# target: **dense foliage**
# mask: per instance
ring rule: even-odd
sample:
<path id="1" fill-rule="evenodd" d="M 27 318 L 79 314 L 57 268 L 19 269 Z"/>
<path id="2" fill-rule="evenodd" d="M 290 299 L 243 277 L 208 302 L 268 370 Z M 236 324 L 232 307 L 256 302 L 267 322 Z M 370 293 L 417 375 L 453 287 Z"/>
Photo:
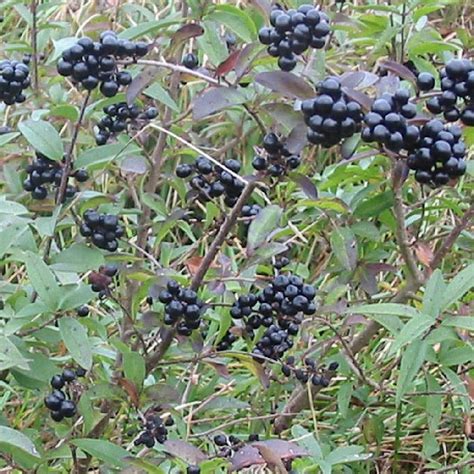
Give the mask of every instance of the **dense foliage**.
<path id="1" fill-rule="evenodd" d="M 75 472 L 213 473 L 228 472 L 471 472 L 474 444 L 471 414 L 474 395 L 473 304 L 473 186 L 474 106 L 473 7 L 463 0 L 424 0 L 356 2 L 254 1 L 101 1 L 4 0 L 0 6 L 0 280 L 0 472 Z"/>

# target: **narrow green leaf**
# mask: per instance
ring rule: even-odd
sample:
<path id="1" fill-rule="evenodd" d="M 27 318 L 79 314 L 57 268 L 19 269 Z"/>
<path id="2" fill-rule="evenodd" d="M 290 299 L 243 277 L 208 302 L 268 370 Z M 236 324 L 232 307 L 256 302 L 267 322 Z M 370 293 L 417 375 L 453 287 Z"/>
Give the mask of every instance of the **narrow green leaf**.
<path id="1" fill-rule="evenodd" d="M 27 272 L 34 290 L 36 291 L 41 299 L 51 311 L 57 310 L 61 296 L 61 290 L 54 275 L 48 266 L 44 262 L 41 257 L 28 251 L 25 255 L 25 261 Z"/>
<path id="2" fill-rule="evenodd" d="M 408 390 L 412 382 L 425 359 L 427 349 L 428 345 L 426 341 L 418 339 L 412 342 L 407 348 L 402 356 L 399 376 L 398 378 L 396 394 L 396 405 L 399 406 L 404 395 Z"/>
<path id="3" fill-rule="evenodd" d="M 208 19 L 213 20 L 228 27 L 230 31 L 232 31 L 246 43 L 250 43 L 256 39 L 257 35 L 256 27 L 251 18 L 246 12 L 232 5 L 226 5 L 218 5 L 207 17 Z"/>
<path id="4" fill-rule="evenodd" d="M 379 304 L 360 305 L 346 310 L 346 313 L 360 313 L 365 315 L 378 314 L 394 315 L 402 317 L 406 317 L 410 318 L 421 317 L 422 313 L 417 310 L 417 309 L 407 305 L 398 304 L 394 303 L 377 303 Z"/>
<path id="5" fill-rule="evenodd" d="M 332 233 L 330 239 L 331 247 L 337 260 L 347 270 L 354 270 L 357 262 L 357 242 L 354 235 L 350 229 L 338 227 Z"/>
<path id="6" fill-rule="evenodd" d="M 78 447 L 92 456 L 111 466 L 123 468 L 126 465 L 125 458 L 131 456 L 131 454 L 123 448 L 108 441 L 88 438 L 81 439 L 77 439 L 71 440 L 71 443 Z"/>
<path id="7" fill-rule="evenodd" d="M 439 315 L 440 310 L 446 289 L 446 285 L 443 278 L 442 272 L 438 269 L 431 275 L 428 281 L 426 287 L 423 300 L 423 312 L 435 318 Z"/>
<path id="8" fill-rule="evenodd" d="M 52 268 L 59 271 L 70 272 L 85 272 L 97 268 L 104 263 L 104 255 L 97 249 L 88 247 L 84 244 L 76 243 L 59 253 L 54 255 L 52 259 Z"/>
<path id="9" fill-rule="evenodd" d="M 474 316 L 449 316 L 443 321 L 442 326 L 455 327 L 461 329 L 465 329 L 469 331 L 474 331 Z"/>
<path id="10" fill-rule="evenodd" d="M 53 126 L 48 122 L 41 120 L 36 121 L 32 120 L 28 120 L 19 123 L 18 127 L 20 131 L 29 143 L 38 151 L 54 161 L 58 161 L 63 158 L 64 152 L 63 144 L 59 134 Z"/>
<path id="11" fill-rule="evenodd" d="M 474 286 L 474 262 L 457 274 L 448 285 L 444 293 L 440 309 L 442 310 L 449 307 L 449 306 L 457 301 L 462 298 L 462 296 Z"/>
<path id="12" fill-rule="evenodd" d="M 143 384 L 146 374 L 145 362 L 143 358 L 139 353 L 135 352 L 125 352 L 123 355 L 123 365 L 125 377 L 133 382 L 137 388 L 140 388 Z"/>
<path id="13" fill-rule="evenodd" d="M 373 455 L 369 454 L 361 454 L 365 449 L 361 446 L 345 446 L 343 447 L 339 447 L 333 450 L 324 460 L 332 465 L 351 462 L 361 461 L 369 459 Z"/>
<path id="14" fill-rule="evenodd" d="M 278 225 L 283 211 L 278 205 L 271 205 L 262 209 L 255 219 L 250 223 L 248 234 L 247 251 L 249 255 L 252 255 L 256 249 L 264 243 L 269 235 Z"/>
<path id="15" fill-rule="evenodd" d="M 162 103 L 173 110 L 177 112 L 180 110 L 176 103 L 166 90 L 157 81 L 143 91 L 144 94 Z"/>
<path id="16" fill-rule="evenodd" d="M 60 333 L 66 347 L 76 362 L 88 371 L 92 366 L 92 348 L 86 330 L 83 325 L 76 320 L 68 317 L 64 317 L 59 320 L 59 325 Z"/>
<path id="17" fill-rule="evenodd" d="M 20 432 L 14 429 L 10 428 L 6 426 L 0 426 L 0 445 L 4 444 L 8 446 L 18 448 L 23 451 L 37 458 L 41 457 L 40 456 L 33 443 L 27 436 Z"/>
<path id="18" fill-rule="evenodd" d="M 391 347 L 389 352 L 389 356 L 395 354 L 399 350 L 405 345 L 410 343 L 420 336 L 429 328 L 435 323 L 434 319 L 425 315 L 419 316 L 421 317 L 411 319 L 403 328 L 400 333 L 395 339 Z"/>

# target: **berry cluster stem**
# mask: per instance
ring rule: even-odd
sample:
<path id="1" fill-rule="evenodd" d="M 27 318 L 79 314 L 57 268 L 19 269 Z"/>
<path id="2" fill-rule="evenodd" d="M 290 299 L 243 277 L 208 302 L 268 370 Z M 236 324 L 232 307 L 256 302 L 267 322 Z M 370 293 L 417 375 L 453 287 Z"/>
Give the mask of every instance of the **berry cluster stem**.
<path id="1" fill-rule="evenodd" d="M 69 149 L 66 155 L 61 181 L 56 196 L 56 204 L 62 204 L 64 200 L 67 184 L 72 167 L 73 160 L 73 156 L 74 148 L 78 138 L 79 130 L 82 124 L 84 118 L 85 112 L 91 94 L 90 90 L 86 95 L 82 104 L 79 117 L 75 125 Z"/>
<path id="2" fill-rule="evenodd" d="M 243 207 L 257 186 L 259 181 L 256 180 L 248 182 L 230 214 L 228 215 L 200 264 L 191 282 L 190 288 L 194 291 L 198 290 L 207 272 L 230 231 L 236 222 L 241 213 Z M 164 355 L 171 344 L 175 334 L 175 329 L 170 329 L 164 331 L 161 343 L 157 351 L 150 355 L 146 364 L 148 373 L 153 370 Z"/>
<path id="3" fill-rule="evenodd" d="M 33 89 L 37 92 L 39 88 L 38 63 L 37 33 L 37 0 L 32 0 L 31 3 L 32 25 L 32 30 L 31 34 L 33 55 L 32 54 L 33 68 Z"/>

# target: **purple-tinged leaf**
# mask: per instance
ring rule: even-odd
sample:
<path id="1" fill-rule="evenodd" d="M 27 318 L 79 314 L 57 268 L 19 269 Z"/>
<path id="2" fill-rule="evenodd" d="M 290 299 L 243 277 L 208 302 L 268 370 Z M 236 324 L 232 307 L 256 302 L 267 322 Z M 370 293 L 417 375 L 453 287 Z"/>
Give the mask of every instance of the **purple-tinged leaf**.
<path id="1" fill-rule="evenodd" d="M 400 80 L 398 76 L 389 73 L 385 76 L 380 78 L 376 85 L 377 96 L 380 96 L 385 93 L 394 94 L 400 87 Z"/>
<path id="2" fill-rule="evenodd" d="M 347 87 L 342 87 L 343 91 L 350 99 L 355 101 L 361 105 L 364 109 L 369 110 L 371 108 L 373 101 L 374 100 L 364 93 Z"/>
<path id="3" fill-rule="evenodd" d="M 224 76 L 235 68 L 236 65 L 241 52 L 242 51 L 236 50 L 231 53 L 223 62 L 218 65 L 215 72 L 215 76 L 218 77 Z"/>
<path id="4" fill-rule="evenodd" d="M 266 15 L 269 16 L 272 8 L 272 3 L 268 0 L 251 0 L 250 4 L 251 3 L 252 3 Z"/>
<path id="5" fill-rule="evenodd" d="M 206 90 L 194 99 L 192 106 L 193 108 L 193 119 L 199 120 L 223 109 L 244 103 L 246 100 L 245 96 L 239 91 L 235 89 L 227 87 L 213 87 Z"/>
<path id="6" fill-rule="evenodd" d="M 149 66 L 144 68 L 141 72 L 134 77 L 131 83 L 128 87 L 126 93 L 126 99 L 128 105 L 132 105 L 139 94 L 149 85 L 153 82 L 157 75 L 159 68 L 153 66 Z"/>
<path id="7" fill-rule="evenodd" d="M 200 36 L 204 34 L 204 28 L 200 25 L 196 23 L 190 23 L 184 25 L 177 30 L 173 35 L 171 42 L 171 46 L 174 46 L 180 43 L 187 41 L 192 38 Z"/>
<path id="8" fill-rule="evenodd" d="M 316 188 L 314 184 L 307 176 L 297 173 L 291 175 L 291 179 L 298 184 L 306 196 L 310 199 L 318 199 L 318 193 Z"/>
<path id="9" fill-rule="evenodd" d="M 247 71 L 249 67 L 256 56 L 254 53 L 257 47 L 258 46 L 254 43 L 246 45 L 241 51 L 239 55 L 234 69 L 238 81 Z"/>
<path id="10" fill-rule="evenodd" d="M 174 456 L 184 460 L 189 463 L 196 465 L 208 459 L 207 455 L 199 449 L 192 445 L 184 441 L 180 440 L 171 440 L 171 439 L 164 442 L 163 446 L 168 453 Z"/>
<path id="11" fill-rule="evenodd" d="M 357 71 L 353 72 L 346 72 L 340 77 L 340 81 L 342 86 L 347 87 L 354 89 L 359 88 L 366 88 L 371 86 L 379 80 L 379 76 L 373 73 L 365 71 Z"/>
<path id="12" fill-rule="evenodd" d="M 416 77 L 414 73 L 404 65 L 392 60 L 385 60 L 380 63 L 381 67 L 395 74 L 403 79 L 416 83 Z"/>
<path id="13" fill-rule="evenodd" d="M 307 126 L 302 119 L 301 122 L 293 128 L 287 138 L 286 142 L 286 146 L 290 153 L 299 154 L 307 144 Z"/>
<path id="14" fill-rule="evenodd" d="M 277 124 L 291 130 L 297 126 L 302 122 L 302 114 L 295 111 L 292 106 L 288 104 L 278 103 L 266 103 L 268 104 L 263 104 L 261 108 L 264 112 L 268 113 Z"/>
<path id="15" fill-rule="evenodd" d="M 311 98 L 315 96 L 315 92 L 312 86 L 299 77 L 291 73 L 283 71 L 274 71 L 272 72 L 265 72 L 257 74 L 255 78 L 256 82 L 272 90 L 290 98 L 303 99 Z"/>

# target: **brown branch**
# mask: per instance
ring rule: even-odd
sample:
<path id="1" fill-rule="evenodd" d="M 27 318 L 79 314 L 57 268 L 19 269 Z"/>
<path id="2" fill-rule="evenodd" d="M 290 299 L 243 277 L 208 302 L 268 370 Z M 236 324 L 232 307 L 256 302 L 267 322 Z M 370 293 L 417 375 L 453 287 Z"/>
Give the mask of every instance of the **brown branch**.
<path id="1" fill-rule="evenodd" d="M 402 195 L 402 188 L 401 183 L 396 182 L 396 173 L 394 173 L 394 204 L 393 208 L 396 219 L 396 229 L 395 234 L 399 249 L 403 259 L 406 265 L 409 276 L 409 278 L 417 282 L 421 281 L 422 277 L 417 265 L 414 255 L 411 250 L 405 223 L 405 214 Z"/>
<path id="2" fill-rule="evenodd" d="M 230 231 L 236 222 L 241 213 L 242 208 L 245 204 L 258 184 L 257 180 L 248 183 L 228 216 L 224 222 L 200 264 L 191 282 L 190 288 L 195 291 L 199 288 L 207 272 Z M 165 329 L 163 333 L 161 342 L 157 351 L 150 355 L 146 363 L 148 373 L 152 371 L 167 351 L 173 340 L 175 333 L 175 329 Z"/>
<path id="3" fill-rule="evenodd" d="M 434 254 L 433 259 L 430 266 L 431 270 L 435 269 L 440 265 L 442 261 L 453 246 L 462 231 L 467 228 L 470 222 L 474 217 L 474 203 L 472 203 L 470 207 L 464 214 L 460 220 L 441 244 L 439 250 Z"/>
<path id="4" fill-rule="evenodd" d="M 432 271 L 440 265 L 443 259 L 451 249 L 460 233 L 467 227 L 474 216 L 474 203 L 465 213 L 459 222 L 443 242 L 438 252 L 436 253 L 431 266 L 419 279 L 413 279 L 406 284 L 393 298 L 390 302 L 397 303 L 403 303 L 409 300 L 413 294 L 417 291 L 430 275 Z M 279 417 L 275 420 L 274 429 L 276 433 L 280 433 L 289 427 L 291 420 L 287 415 L 289 413 L 296 413 L 308 408 L 310 402 L 306 388 L 299 387 L 294 391 Z M 349 347 L 351 352 L 354 356 L 368 345 L 374 336 L 378 333 L 382 326 L 374 321 L 370 321 L 362 332 L 355 337 Z M 311 392 L 312 398 L 316 395 L 322 387 L 318 386 L 311 386 Z"/>
<path id="5" fill-rule="evenodd" d="M 32 0 L 31 3 L 32 25 L 32 45 L 33 53 L 32 57 L 33 63 L 33 89 L 37 92 L 39 88 L 38 65 L 38 60 L 37 37 L 38 32 L 37 27 L 37 0 Z"/>
<path id="6" fill-rule="evenodd" d="M 428 474 L 440 474 L 450 472 L 460 472 L 459 470 L 464 467 L 474 464 L 474 459 L 468 459 L 468 460 L 436 470 L 425 470 L 421 471 L 424 472 Z"/>
<path id="7" fill-rule="evenodd" d="M 80 114 L 75 126 L 69 149 L 66 155 L 65 161 L 62 172 L 63 172 L 58 190 L 56 194 L 56 204 L 62 204 L 64 200 L 68 181 L 70 173 L 72 169 L 73 159 L 73 153 L 75 145 L 77 141 L 80 128 L 84 118 L 85 112 L 91 93 L 92 92 L 88 91 L 86 96 L 81 107 Z"/>

